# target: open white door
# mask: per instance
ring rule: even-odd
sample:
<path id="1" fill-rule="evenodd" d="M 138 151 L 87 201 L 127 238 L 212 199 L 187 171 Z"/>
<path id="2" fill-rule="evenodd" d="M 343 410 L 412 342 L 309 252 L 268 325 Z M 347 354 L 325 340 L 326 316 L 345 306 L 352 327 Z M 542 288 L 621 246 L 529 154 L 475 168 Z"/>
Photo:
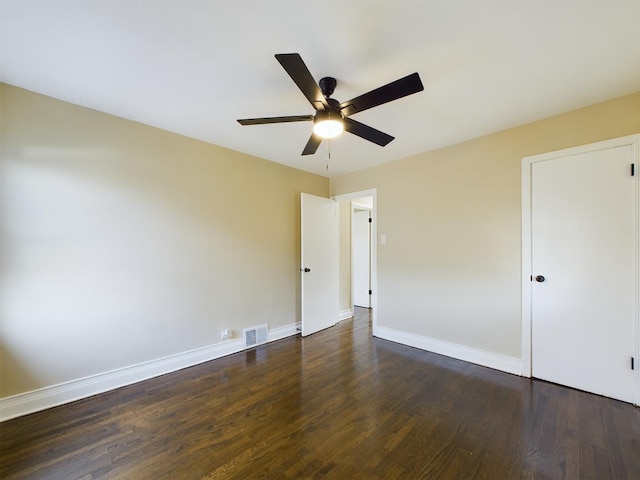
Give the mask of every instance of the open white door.
<path id="1" fill-rule="evenodd" d="M 302 336 L 306 336 L 336 324 L 338 319 L 338 292 L 339 273 L 338 266 L 338 238 L 337 205 L 334 200 L 303 193 L 301 197 L 301 315 Z"/>

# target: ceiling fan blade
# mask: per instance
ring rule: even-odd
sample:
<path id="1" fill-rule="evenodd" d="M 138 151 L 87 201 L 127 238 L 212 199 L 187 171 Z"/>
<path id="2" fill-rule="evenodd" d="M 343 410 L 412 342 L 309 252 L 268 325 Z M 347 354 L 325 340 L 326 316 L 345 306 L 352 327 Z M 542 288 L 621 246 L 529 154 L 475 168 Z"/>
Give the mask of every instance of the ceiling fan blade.
<path id="1" fill-rule="evenodd" d="M 295 83 L 315 109 L 329 108 L 329 106 L 322 92 L 306 66 L 300 55 L 296 53 L 290 53 L 288 54 L 275 54 L 276 58 Z"/>
<path id="2" fill-rule="evenodd" d="M 345 117 L 343 120 L 344 130 L 345 130 L 364 139 L 381 146 L 385 146 L 396 138 L 357 121 L 350 118 Z"/>
<path id="3" fill-rule="evenodd" d="M 368 109 L 418 92 L 425 89 L 417 72 L 416 72 L 357 97 L 351 100 L 341 103 L 339 107 L 344 115 L 351 115 Z"/>
<path id="4" fill-rule="evenodd" d="M 313 132 L 302 153 L 302 155 L 310 155 L 315 153 L 319 146 L 323 138 L 319 136 L 314 133 Z"/>
<path id="5" fill-rule="evenodd" d="M 314 115 L 302 115 L 298 116 L 271 117 L 262 118 L 242 119 L 236 120 L 242 125 L 253 125 L 260 124 L 281 123 L 292 122 L 305 121 L 309 121 L 314 119 Z"/>

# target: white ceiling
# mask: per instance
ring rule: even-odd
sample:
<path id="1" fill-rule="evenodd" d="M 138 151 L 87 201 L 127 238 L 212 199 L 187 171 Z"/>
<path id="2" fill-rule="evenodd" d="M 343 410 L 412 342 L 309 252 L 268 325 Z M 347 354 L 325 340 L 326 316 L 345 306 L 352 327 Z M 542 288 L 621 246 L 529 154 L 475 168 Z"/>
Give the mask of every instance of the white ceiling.
<path id="1" fill-rule="evenodd" d="M 312 0 L 0 0 L 0 81 L 91 108 L 330 177 L 399 159 L 630 93 L 640 91 L 640 0 L 424 0 L 420 1 Z M 424 91 L 355 115 L 354 119 L 397 137 L 384 148 L 347 133 L 330 142 L 331 160 L 324 141 L 314 156 L 300 156 L 312 130 L 309 122 L 240 127 L 236 118 L 312 114 L 313 109 L 277 61 L 273 54 L 299 52 L 316 79 L 334 75 L 339 83 L 333 96 L 341 102 L 417 71 L 426 87 Z"/>

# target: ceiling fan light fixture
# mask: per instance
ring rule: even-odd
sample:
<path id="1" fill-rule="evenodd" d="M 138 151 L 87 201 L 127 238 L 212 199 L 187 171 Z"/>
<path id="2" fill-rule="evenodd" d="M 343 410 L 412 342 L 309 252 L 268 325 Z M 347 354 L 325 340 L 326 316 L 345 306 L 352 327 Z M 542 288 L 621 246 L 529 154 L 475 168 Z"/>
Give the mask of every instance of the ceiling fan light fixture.
<path id="1" fill-rule="evenodd" d="M 274 56 L 315 110 L 315 115 L 303 115 L 241 119 L 236 120 L 242 125 L 250 125 L 310 121 L 314 122 L 313 132 L 302 152 L 302 156 L 314 154 L 323 140 L 338 136 L 342 131 L 346 131 L 363 139 L 383 147 L 395 139 L 394 137 L 350 118 L 351 115 L 370 109 L 424 90 L 424 87 L 417 72 L 406 76 L 344 102 L 331 98 L 338 81 L 333 77 L 324 77 L 316 82 L 298 53 L 282 53 Z"/>
<path id="2" fill-rule="evenodd" d="M 315 117 L 313 130 L 316 135 L 326 139 L 335 137 L 342 133 L 344 129 L 342 119 L 342 115 L 339 113 L 326 110 L 318 111 Z"/>

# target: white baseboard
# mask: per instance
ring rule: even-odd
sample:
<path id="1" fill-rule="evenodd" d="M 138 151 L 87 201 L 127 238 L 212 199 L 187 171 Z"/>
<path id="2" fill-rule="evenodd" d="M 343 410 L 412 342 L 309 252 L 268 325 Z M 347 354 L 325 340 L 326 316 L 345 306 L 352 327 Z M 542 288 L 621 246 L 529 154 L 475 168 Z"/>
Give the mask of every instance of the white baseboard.
<path id="1" fill-rule="evenodd" d="M 245 350 L 244 340 L 240 338 L 231 340 L 131 366 L 79 379 L 0 399 L 0 422 L 91 396 L 172 372 L 202 363 Z M 272 329 L 268 332 L 269 342 L 285 338 L 299 333 L 296 323 Z"/>
<path id="2" fill-rule="evenodd" d="M 350 318 L 354 316 L 353 310 L 354 309 L 351 308 L 339 311 L 338 316 L 338 321 L 341 321 Z"/>
<path id="3" fill-rule="evenodd" d="M 268 330 L 268 341 L 270 342 L 282 339 L 291 336 L 295 335 L 299 333 L 298 328 L 299 324 L 295 323 Z"/>
<path id="4" fill-rule="evenodd" d="M 521 359 L 462 345 L 411 333 L 382 326 L 378 326 L 374 333 L 375 336 L 381 338 L 435 353 L 491 368 L 520 376 L 522 375 L 522 363 Z"/>

